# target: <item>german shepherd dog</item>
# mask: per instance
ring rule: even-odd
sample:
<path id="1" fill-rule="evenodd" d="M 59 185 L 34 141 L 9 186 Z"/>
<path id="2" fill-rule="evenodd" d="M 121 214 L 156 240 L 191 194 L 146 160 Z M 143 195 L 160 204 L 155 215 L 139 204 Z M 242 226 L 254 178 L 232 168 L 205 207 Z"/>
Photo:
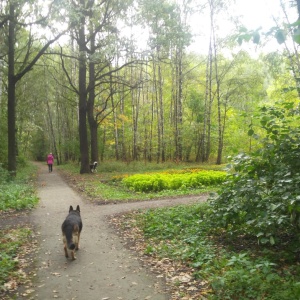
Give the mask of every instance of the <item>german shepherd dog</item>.
<path id="1" fill-rule="evenodd" d="M 76 210 L 75 209 L 74 211 L 72 206 L 70 206 L 68 215 L 64 221 L 61 228 L 62 228 L 63 240 L 64 245 L 65 257 L 67 258 L 69 257 L 68 253 L 68 249 L 71 253 L 71 257 L 73 261 L 74 260 L 76 259 L 75 254 L 75 250 L 79 250 L 79 244 L 80 234 L 83 226 L 80 214 L 80 208 L 78 204 Z"/>

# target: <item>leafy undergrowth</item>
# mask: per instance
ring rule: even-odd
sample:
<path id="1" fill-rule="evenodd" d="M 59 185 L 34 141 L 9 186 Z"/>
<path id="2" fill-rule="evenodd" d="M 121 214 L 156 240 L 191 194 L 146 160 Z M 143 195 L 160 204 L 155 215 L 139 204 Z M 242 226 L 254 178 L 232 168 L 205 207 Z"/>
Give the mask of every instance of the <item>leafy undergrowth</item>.
<path id="1" fill-rule="evenodd" d="M 36 248 L 36 243 L 33 239 L 33 233 L 31 229 L 27 224 L 25 220 L 28 213 L 28 209 L 32 209 L 38 202 L 38 198 L 35 191 L 36 173 L 37 167 L 29 163 L 18 169 L 16 178 L 11 178 L 8 172 L 0 166 L 0 225 L 1 229 L 0 234 L 0 299 L 12 299 L 10 293 L 16 294 L 21 285 L 26 288 L 21 295 L 25 296 L 30 294 L 31 288 L 30 280 L 27 269 L 32 266 L 31 255 Z"/>
<path id="2" fill-rule="evenodd" d="M 165 163 L 167 164 L 137 163 L 127 164 L 119 162 L 100 163 L 96 173 L 79 175 L 79 166 L 76 164 L 70 164 L 59 166 L 58 168 L 67 181 L 80 192 L 84 194 L 91 200 L 98 203 L 120 202 L 137 201 L 142 201 L 152 199 L 176 197 L 191 195 L 197 195 L 218 189 L 219 182 L 209 186 L 178 186 L 178 190 L 173 188 L 158 190 L 153 190 L 145 192 L 139 190 L 134 191 L 124 185 L 121 181 L 125 178 L 129 178 L 136 173 L 154 176 L 165 176 L 174 175 L 174 178 L 186 174 L 194 174 L 199 173 L 199 165 L 195 166 L 185 164 Z M 205 165 L 201 165 L 201 170 L 220 170 L 225 166 Z M 224 172 L 211 172 L 217 174 L 221 173 L 223 177 Z M 207 171 L 202 171 L 204 175 Z"/>
<path id="3" fill-rule="evenodd" d="M 152 270 L 164 275 L 172 291 L 173 299 L 231 299 L 235 300 L 248 299 L 262 299 L 287 300 L 300 298 L 300 266 L 296 249 L 297 241 L 295 237 L 283 236 L 281 244 L 274 247 L 258 247 L 257 240 L 244 236 L 234 238 L 226 236 L 225 232 L 215 232 L 214 228 L 210 228 L 205 219 L 207 204 L 194 205 L 151 210 L 123 215 L 112 219 L 131 246 L 141 254 L 141 258 L 147 261 Z M 295 240 L 294 247 L 286 247 L 291 238 Z"/>
<path id="4" fill-rule="evenodd" d="M 34 236 L 30 227 L 23 227 L 19 228 L 13 228 L 2 230 L 0 232 L 0 299 L 12 299 L 10 296 L 11 293 L 16 294 L 16 292 L 21 285 L 25 288 L 21 295 L 25 297 L 30 294 L 32 291 L 31 275 L 29 276 L 28 268 L 31 269 L 33 256 L 32 255 L 33 251 L 37 248 L 37 243 L 33 238 Z"/>
<path id="5" fill-rule="evenodd" d="M 0 167 L 0 211 L 12 210 L 17 210 L 28 209 L 33 208 L 38 202 L 38 198 L 35 191 L 34 185 L 36 178 L 36 167 L 30 164 L 29 164 L 18 170 L 16 179 L 9 179 L 8 172 Z"/>
<path id="6" fill-rule="evenodd" d="M 32 187 L 25 184 L 13 184 L 10 183 L 6 184 L 2 184 L 0 187 L 0 210 L 5 210 L 14 209 L 19 210 L 23 209 L 32 208 L 36 205 L 38 201 L 37 197 L 32 189 Z"/>

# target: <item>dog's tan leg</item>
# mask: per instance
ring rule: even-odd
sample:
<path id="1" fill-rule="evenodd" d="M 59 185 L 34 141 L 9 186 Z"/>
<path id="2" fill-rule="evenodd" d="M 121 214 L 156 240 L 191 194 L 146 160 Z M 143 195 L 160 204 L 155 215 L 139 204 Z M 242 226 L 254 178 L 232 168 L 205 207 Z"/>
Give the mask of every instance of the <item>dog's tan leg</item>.
<path id="1" fill-rule="evenodd" d="M 63 233 L 63 241 L 64 247 L 65 257 L 68 258 L 68 256 L 67 243 L 65 235 Z"/>
<path id="2" fill-rule="evenodd" d="M 68 258 L 68 253 L 66 244 L 64 244 L 65 257 Z"/>
<path id="3" fill-rule="evenodd" d="M 78 237 L 76 245 L 76 248 L 74 249 L 79 250 L 79 243 L 80 237 L 80 233 L 78 233 Z"/>
<path id="4" fill-rule="evenodd" d="M 76 260 L 75 254 L 75 250 L 72 250 L 71 253 L 72 260 Z"/>

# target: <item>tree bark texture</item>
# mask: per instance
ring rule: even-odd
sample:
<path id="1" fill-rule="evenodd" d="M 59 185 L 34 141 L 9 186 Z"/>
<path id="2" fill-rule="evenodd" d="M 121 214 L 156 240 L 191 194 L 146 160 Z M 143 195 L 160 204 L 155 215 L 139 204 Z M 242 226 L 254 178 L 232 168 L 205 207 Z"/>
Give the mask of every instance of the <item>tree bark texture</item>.
<path id="1" fill-rule="evenodd" d="M 87 55 L 86 51 L 85 28 L 85 18 L 84 13 L 82 13 L 80 21 L 79 37 L 78 41 L 79 45 L 79 102 L 79 131 L 80 153 L 80 164 L 81 162 L 80 171 L 81 174 L 90 172 L 89 165 L 89 151 L 88 147 L 87 124 L 87 103 L 86 74 L 87 70 L 86 63 L 86 55 Z M 83 11 L 85 4 L 85 0 L 80 0 L 80 6 Z"/>
<path id="2" fill-rule="evenodd" d="M 16 154 L 17 156 L 16 149 L 17 149 L 16 142 L 16 99 L 15 88 L 16 84 L 15 69 L 15 24 L 15 5 L 12 3 L 10 3 L 10 17 L 9 24 L 8 47 L 8 170 L 12 176 L 16 176 Z"/>

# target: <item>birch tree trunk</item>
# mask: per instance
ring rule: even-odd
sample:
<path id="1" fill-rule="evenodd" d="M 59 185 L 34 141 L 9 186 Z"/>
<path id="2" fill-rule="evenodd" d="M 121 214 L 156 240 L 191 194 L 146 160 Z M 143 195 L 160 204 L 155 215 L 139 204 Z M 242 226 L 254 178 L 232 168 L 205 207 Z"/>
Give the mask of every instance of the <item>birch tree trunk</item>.
<path id="1" fill-rule="evenodd" d="M 157 132 L 157 143 L 156 158 L 156 162 L 159 163 L 161 159 L 161 126 L 159 108 L 159 89 L 158 85 L 159 85 L 157 77 L 157 66 L 154 57 L 152 62 L 153 64 L 153 87 L 154 91 L 153 104 L 153 112 L 157 111 L 156 112 L 155 114 L 157 119 L 157 124 L 156 128 Z"/>
<path id="2" fill-rule="evenodd" d="M 213 98 L 212 95 L 212 42 L 210 38 L 209 49 L 207 59 L 206 68 L 205 91 L 204 109 L 203 116 L 204 116 L 203 121 L 203 126 L 202 131 L 199 138 L 199 144 L 197 152 L 196 161 L 206 162 L 209 158 L 210 148 L 210 142 L 211 120 L 211 115 Z"/>
<path id="3" fill-rule="evenodd" d="M 136 89 L 132 89 L 131 92 L 131 104 L 132 124 L 132 133 L 133 131 L 132 138 L 132 160 L 138 160 L 138 129 L 139 109 L 139 100 L 140 102 L 139 95 L 139 89 L 135 90 Z M 132 67 L 131 66 L 130 71 L 131 84 L 133 87 L 135 80 L 135 75 Z"/>
<path id="4" fill-rule="evenodd" d="M 173 82 L 174 88 L 173 86 L 174 110 L 174 131 L 175 147 L 175 151 L 174 158 L 176 162 L 182 161 L 183 155 L 182 127 L 183 125 L 182 99 L 183 95 L 182 94 L 183 88 L 182 83 L 183 85 L 182 72 L 182 49 L 178 48 L 177 47 L 175 57 L 175 72 L 174 76 L 175 80 Z"/>
<path id="5" fill-rule="evenodd" d="M 120 159 L 119 148 L 119 135 L 118 124 L 117 111 L 115 108 L 113 111 L 113 122 L 114 130 L 115 154 L 115 159 L 118 161 Z M 113 90 L 114 90 L 112 81 L 112 77 L 110 77 L 110 90 L 112 107 L 115 107 L 114 95 Z"/>

